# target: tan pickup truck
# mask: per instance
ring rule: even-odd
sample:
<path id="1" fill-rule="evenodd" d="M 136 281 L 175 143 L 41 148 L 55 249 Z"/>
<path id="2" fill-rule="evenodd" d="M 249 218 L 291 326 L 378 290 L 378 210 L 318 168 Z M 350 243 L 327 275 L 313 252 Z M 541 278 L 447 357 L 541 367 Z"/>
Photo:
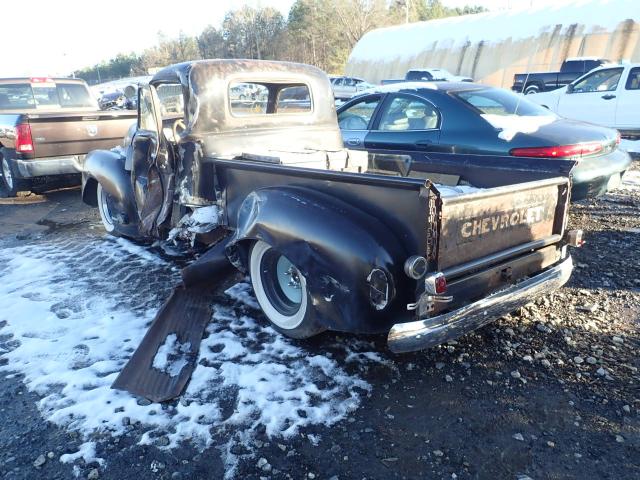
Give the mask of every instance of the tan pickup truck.
<path id="1" fill-rule="evenodd" d="M 3 186 L 9 196 L 15 196 L 18 191 L 30 190 L 35 183 L 42 183 L 52 176 L 58 175 L 79 174 L 82 170 L 82 163 L 87 152 L 96 149 L 108 149 L 120 144 L 129 127 L 136 121 L 136 113 L 124 111 L 101 111 L 84 81 L 76 79 L 26 78 L 0 79 L 0 169 Z"/>

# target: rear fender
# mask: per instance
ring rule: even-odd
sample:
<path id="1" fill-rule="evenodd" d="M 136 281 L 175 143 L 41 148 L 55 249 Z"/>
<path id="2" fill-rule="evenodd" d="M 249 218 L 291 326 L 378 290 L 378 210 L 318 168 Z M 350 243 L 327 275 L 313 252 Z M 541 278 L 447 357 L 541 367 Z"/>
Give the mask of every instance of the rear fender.
<path id="1" fill-rule="evenodd" d="M 393 232 L 374 217 L 334 197 L 303 187 L 274 187 L 255 191 L 246 197 L 238 213 L 237 228 L 227 247 L 228 256 L 237 265 L 247 265 L 250 245 L 256 240 L 263 240 L 282 253 L 297 266 L 305 277 L 317 320 L 328 329 L 358 333 L 375 333 L 387 331 L 400 315 L 406 314 L 406 303 L 413 302 L 415 287 L 401 270 L 407 255 Z M 369 280 L 374 269 L 383 270 L 389 282 L 388 300 L 384 309 L 371 303 Z"/>
<path id="2" fill-rule="evenodd" d="M 86 158 L 83 171 L 82 194 L 83 202 L 95 207 L 97 206 L 97 196 L 96 192 L 98 183 L 115 200 L 117 209 L 125 214 L 123 226 L 135 227 L 135 231 L 137 235 L 138 216 L 129 171 L 125 170 L 126 157 L 116 152 L 104 150 L 96 150 L 89 153 Z M 119 232 L 131 237 L 133 232 Z"/>

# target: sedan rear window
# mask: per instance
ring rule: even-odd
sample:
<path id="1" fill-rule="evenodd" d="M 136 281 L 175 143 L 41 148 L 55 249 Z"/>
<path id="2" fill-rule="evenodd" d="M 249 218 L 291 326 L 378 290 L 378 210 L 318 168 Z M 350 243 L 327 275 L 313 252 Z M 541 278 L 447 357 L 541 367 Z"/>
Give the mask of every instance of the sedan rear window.
<path id="1" fill-rule="evenodd" d="M 530 101 L 524 97 L 502 89 L 478 89 L 476 90 L 471 90 L 455 92 L 454 95 L 477 111 L 482 114 L 499 115 L 538 116 L 549 116 L 551 111 Z"/>

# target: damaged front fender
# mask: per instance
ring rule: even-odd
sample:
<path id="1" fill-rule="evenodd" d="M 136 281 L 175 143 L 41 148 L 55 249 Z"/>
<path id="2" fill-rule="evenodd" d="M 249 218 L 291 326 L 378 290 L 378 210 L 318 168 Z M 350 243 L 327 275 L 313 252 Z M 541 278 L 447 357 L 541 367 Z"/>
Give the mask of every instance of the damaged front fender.
<path id="1" fill-rule="evenodd" d="M 415 291 L 410 279 L 403 274 L 401 267 L 407 254 L 402 247 L 402 243 L 388 227 L 372 216 L 334 197 L 303 187 L 268 187 L 251 193 L 245 199 L 235 215 L 231 214 L 229 221 L 235 232 L 228 245 L 228 257 L 237 264 L 247 265 L 248 250 L 253 241 L 262 240 L 274 247 L 292 261 L 306 278 L 310 297 L 318 321 L 327 329 L 359 333 L 378 333 L 387 331 L 391 324 L 397 322 L 398 316 L 406 316 L 406 304 Z M 386 279 L 387 284 L 381 286 L 381 278 Z"/>
<path id="2" fill-rule="evenodd" d="M 122 213 L 123 219 L 115 226 L 119 233 L 131 237 L 138 236 L 138 215 L 129 171 L 125 170 L 126 157 L 118 152 L 110 150 L 96 150 L 89 153 L 86 157 L 82 177 L 82 199 L 84 203 L 96 207 L 97 203 L 96 189 L 98 184 L 111 196 L 118 211 Z"/>

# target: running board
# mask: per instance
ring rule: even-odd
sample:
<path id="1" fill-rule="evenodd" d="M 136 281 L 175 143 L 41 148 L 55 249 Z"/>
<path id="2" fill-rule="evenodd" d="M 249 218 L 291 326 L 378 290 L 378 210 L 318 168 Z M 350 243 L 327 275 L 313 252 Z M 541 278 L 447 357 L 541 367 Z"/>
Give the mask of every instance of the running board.
<path id="1" fill-rule="evenodd" d="M 213 297 L 217 286 L 226 276 L 231 267 L 224 254 L 226 239 L 214 246 L 195 262 L 183 270 L 183 283 L 175 287 L 167 301 L 162 305 L 140 344 L 114 382 L 112 388 L 127 391 L 155 402 L 163 402 L 179 396 L 187 384 L 196 366 L 200 344 L 205 329 L 211 318 Z M 169 345 L 179 346 L 178 350 L 167 352 Z M 159 351 L 164 345 L 168 346 L 159 356 Z M 172 362 L 173 368 L 167 368 L 167 361 Z"/>

